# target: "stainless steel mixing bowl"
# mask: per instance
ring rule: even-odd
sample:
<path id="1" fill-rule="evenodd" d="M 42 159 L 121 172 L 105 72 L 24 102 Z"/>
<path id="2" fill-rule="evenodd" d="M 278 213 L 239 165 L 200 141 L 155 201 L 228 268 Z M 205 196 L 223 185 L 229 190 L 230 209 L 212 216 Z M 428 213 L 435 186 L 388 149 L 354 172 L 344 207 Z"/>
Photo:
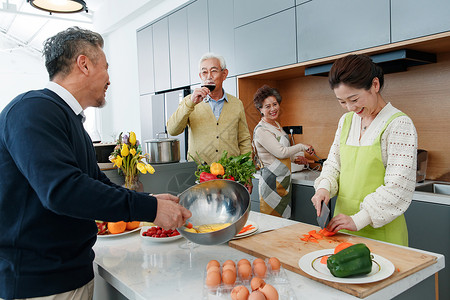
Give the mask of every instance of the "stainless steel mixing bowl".
<path id="1" fill-rule="evenodd" d="M 206 233 L 196 233 L 184 231 L 185 227 L 178 228 L 179 233 L 189 240 L 197 244 L 206 245 L 213 245 L 225 243 L 232 239 L 244 226 L 248 218 L 250 207 L 250 196 L 247 189 L 241 184 L 234 181 L 220 179 L 218 180 L 213 180 L 200 183 L 189 188 L 179 195 L 180 200 L 180 204 L 190 210 L 193 216 L 187 221 L 192 223 L 194 227 L 206 224 L 227 223 L 231 223 L 231 225 L 220 230 Z"/>

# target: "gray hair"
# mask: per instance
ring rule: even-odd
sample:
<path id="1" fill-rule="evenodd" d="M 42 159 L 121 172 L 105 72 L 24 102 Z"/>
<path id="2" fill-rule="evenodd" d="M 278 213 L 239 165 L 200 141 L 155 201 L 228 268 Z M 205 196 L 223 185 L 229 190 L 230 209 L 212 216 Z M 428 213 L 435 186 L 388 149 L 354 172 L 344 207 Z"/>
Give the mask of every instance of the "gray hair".
<path id="1" fill-rule="evenodd" d="M 211 52 L 207 52 L 209 53 L 206 53 L 200 58 L 199 63 L 199 69 L 201 72 L 201 63 L 205 60 L 209 59 L 214 58 L 219 60 L 221 69 L 224 70 L 226 69 L 226 63 L 224 57 L 220 55 L 215 54 Z"/>
<path id="2" fill-rule="evenodd" d="M 64 75 L 70 74 L 75 58 L 82 54 L 85 55 L 95 63 L 97 60 L 97 56 L 98 52 L 96 51 L 98 47 L 103 48 L 104 41 L 101 35 L 95 32 L 74 26 L 56 34 L 55 36 L 49 38 L 44 42 L 43 55 L 45 58 L 45 64 L 51 81 L 54 77 L 54 76 L 60 73 Z"/>

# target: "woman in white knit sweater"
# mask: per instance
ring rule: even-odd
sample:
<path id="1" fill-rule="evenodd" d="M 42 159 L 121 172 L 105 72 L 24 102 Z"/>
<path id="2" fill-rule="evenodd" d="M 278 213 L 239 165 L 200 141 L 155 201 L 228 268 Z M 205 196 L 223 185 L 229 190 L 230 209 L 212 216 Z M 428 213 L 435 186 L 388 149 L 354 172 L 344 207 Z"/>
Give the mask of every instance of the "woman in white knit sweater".
<path id="1" fill-rule="evenodd" d="M 254 102 L 255 106 L 261 114 L 261 120 L 254 129 L 253 142 L 255 153 L 259 158 L 261 165 L 261 175 L 258 188 L 260 197 L 260 212 L 277 216 L 288 218 L 291 216 L 291 161 L 298 164 L 307 164 L 307 159 L 297 153 L 304 151 L 311 154 L 313 151 L 311 146 L 302 144 L 290 145 L 289 137 L 277 121 L 280 111 L 281 96 L 277 90 L 265 85 L 254 94 Z"/>
<path id="2" fill-rule="evenodd" d="M 341 117 L 329 154 L 320 176 L 315 182 L 316 193 L 311 199 L 319 216 L 323 200 L 327 205 L 331 197 L 338 196 L 333 217 L 327 227 L 331 231 L 349 231 L 353 234 L 402 245 L 408 246 L 408 234 L 404 214 L 411 202 L 415 186 L 417 149 L 417 133 L 412 121 L 409 117 L 385 101 L 380 93 L 384 82 L 383 70 L 373 63 L 369 57 L 364 55 L 350 55 L 336 60 L 329 73 L 329 83 L 342 107 L 350 111 Z"/>

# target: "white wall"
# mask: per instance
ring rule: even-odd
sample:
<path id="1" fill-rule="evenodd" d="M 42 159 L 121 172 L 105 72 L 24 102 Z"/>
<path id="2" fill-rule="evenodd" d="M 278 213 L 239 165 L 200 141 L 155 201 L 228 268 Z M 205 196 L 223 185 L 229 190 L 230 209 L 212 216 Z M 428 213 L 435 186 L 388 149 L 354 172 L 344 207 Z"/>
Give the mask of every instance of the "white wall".
<path id="1" fill-rule="evenodd" d="M 3 35 L 0 35 L 0 50 L 0 64 L 0 111 L 14 98 L 18 95 L 29 90 L 42 88 L 48 80 L 48 74 L 46 71 L 43 58 L 37 53 L 30 52 L 9 39 Z"/>
<path id="2" fill-rule="evenodd" d="M 100 110 L 101 119 L 100 132 L 103 142 L 113 141 L 117 137 L 120 132 L 134 131 L 140 139 L 141 133 L 140 124 L 138 70 L 137 53 L 136 30 L 157 19 L 161 16 L 175 9 L 190 1 L 188 0 L 154 0 L 145 2 L 142 6 L 133 5 L 137 1 L 131 1 L 131 6 L 137 10 L 128 13 L 127 17 L 122 17 L 118 23 L 105 24 L 110 20 L 115 18 L 105 18 L 103 14 L 113 14 L 109 8 L 101 8 L 98 13 L 98 17 L 94 21 L 94 29 L 102 33 L 105 40 L 105 51 L 109 64 L 109 72 L 111 84 L 107 93 L 107 105 Z M 138 2 L 142 4 L 143 0 Z"/>

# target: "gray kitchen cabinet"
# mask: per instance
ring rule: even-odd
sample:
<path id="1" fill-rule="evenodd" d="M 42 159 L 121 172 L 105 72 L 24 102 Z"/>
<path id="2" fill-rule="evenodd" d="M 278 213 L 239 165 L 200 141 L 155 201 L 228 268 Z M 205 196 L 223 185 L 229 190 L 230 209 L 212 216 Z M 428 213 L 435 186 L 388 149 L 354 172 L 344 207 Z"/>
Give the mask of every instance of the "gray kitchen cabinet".
<path id="1" fill-rule="evenodd" d="M 242 74 L 296 63 L 296 54 L 295 7 L 281 12 L 237 28 L 235 30 L 235 49 L 237 73 Z"/>
<path id="2" fill-rule="evenodd" d="M 250 208 L 252 212 L 253 211 L 260 212 L 260 203 L 258 187 L 259 181 L 257 178 L 253 178 L 252 181 L 253 186 L 251 196 L 250 194 L 251 206 Z"/>
<path id="3" fill-rule="evenodd" d="M 234 0 L 234 10 L 235 26 L 238 27 L 243 25 L 257 20 L 266 17 L 270 15 L 295 6 L 295 0 L 279 0 L 275 1 L 269 0 Z"/>
<path id="4" fill-rule="evenodd" d="M 177 88 L 190 85 L 190 83 L 188 41 L 187 14 L 187 8 L 184 8 L 172 14 L 168 17 L 169 35 L 170 60 L 171 88 Z"/>
<path id="5" fill-rule="evenodd" d="M 392 43 L 395 42 L 438 33 L 450 30 L 450 1 L 446 0 L 411 1 L 411 0 L 391 0 Z"/>
<path id="6" fill-rule="evenodd" d="M 234 21 L 233 0 L 208 0 L 209 30 L 210 51 L 223 56 L 226 62 L 227 68 L 229 72 L 228 76 L 232 76 L 236 75 L 234 47 Z"/>
<path id="7" fill-rule="evenodd" d="M 153 40 L 154 62 L 154 71 L 155 91 L 159 91 L 166 90 L 171 88 L 170 71 L 170 57 L 168 25 L 168 18 L 164 18 L 159 21 L 153 24 Z"/>
<path id="8" fill-rule="evenodd" d="M 198 0 L 187 6 L 188 18 L 188 33 L 189 55 L 190 77 L 190 81 L 191 85 L 198 83 L 200 83 L 198 63 L 202 55 L 209 52 L 209 35 L 208 12 L 208 5 L 207 0 Z"/>
<path id="9" fill-rule="evenodd" d="M 450 270 L 448 267 L 450 264 L 450 203 L 447 205 L 413 200 L 409 208 L 406 210 L 405 215 L 408 229 L 409 247 L 415 248 L 445 255 L 445 262 L 446 268 L 439 272 L 439 299 L 450 299 Z M 429 299 L 434 298 L 434 287 L 435 289 L 434 275 L 396 297 L 395 300 L 410 299 Z"/>
<path id="10" fill-rule="evenodd" d="M 223 83 L 223 87 L 226 93 L 236 96 L 237 94 L 237 81 L 236 77 L 227 77 L 227 78 Z"/>
<path id="11" fill-rule="evenodd" d="M 153 30 L 152 26 L 149 26 L 137 32 L 137 45 L 138 65 L 139 87 L 139 91 L 140 95 L 142 95 L 154 92 L 155 88 L 154 81 L 154 75 L 153 46 Z"/>
<path id="12" fill-rule="evenodd" d="M 369 0 L 343 0 L 339 1 L 331 0 L 320 0 L 307 2 L 297 6 L 297 40 L 298 62 L 301 62 L 372 47 L 390 43 L 390 0 L 384 0 L 375 1 Z"/>

